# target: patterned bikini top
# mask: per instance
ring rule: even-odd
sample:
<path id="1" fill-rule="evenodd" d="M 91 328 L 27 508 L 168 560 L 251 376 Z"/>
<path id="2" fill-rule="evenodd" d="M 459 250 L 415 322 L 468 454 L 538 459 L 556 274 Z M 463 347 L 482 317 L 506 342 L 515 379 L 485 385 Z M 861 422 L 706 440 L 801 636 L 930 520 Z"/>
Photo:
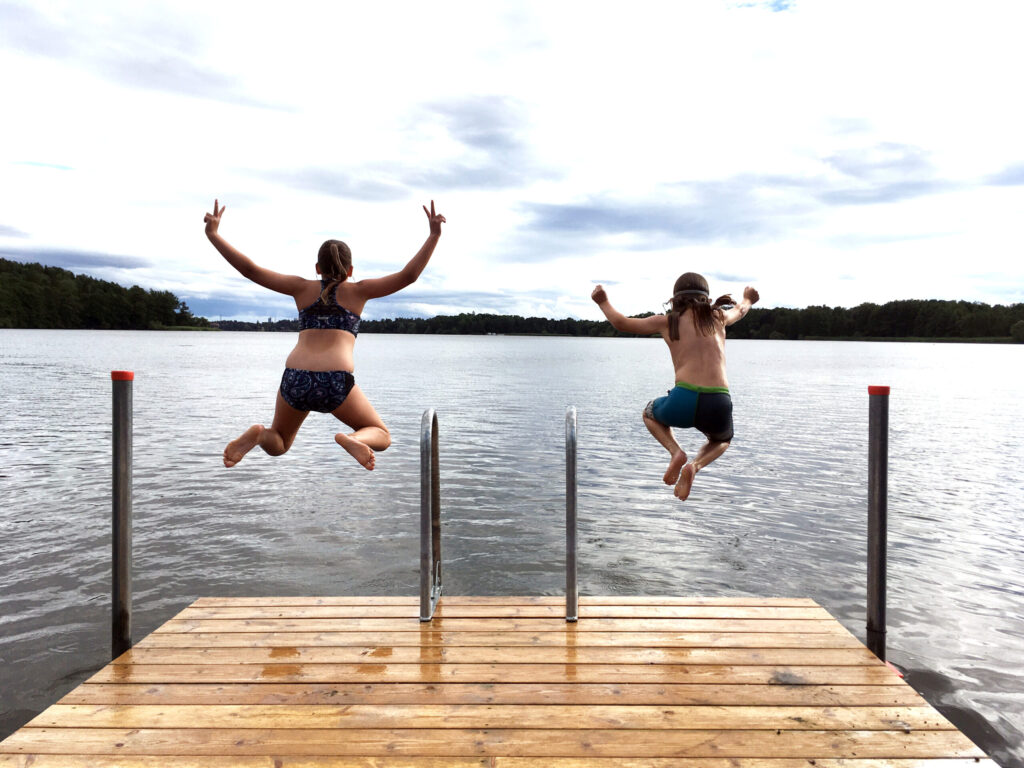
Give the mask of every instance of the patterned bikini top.
<path id="1" fill-rule="evenodd" d="M 339 305 L 336 298 L 337 283 L 329 292 L 326 302 L 319 298 L 311 305 L 298 311 L 299 331 L 309 329 L 326 329 L 345 330 L 357 336 L 360 323 L 360 316 Z M 321 279 L 321 284 L 325 286 L 327 281 Z"/>

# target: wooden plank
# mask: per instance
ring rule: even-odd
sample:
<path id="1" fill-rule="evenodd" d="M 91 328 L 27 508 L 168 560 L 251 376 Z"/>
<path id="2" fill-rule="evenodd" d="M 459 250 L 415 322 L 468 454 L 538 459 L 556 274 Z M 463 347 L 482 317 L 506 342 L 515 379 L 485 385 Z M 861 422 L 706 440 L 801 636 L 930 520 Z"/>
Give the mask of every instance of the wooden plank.
<path id="1" fill-rule="evenodd" d="M 597 596 L 581 595 L 578 602 L 580 606 L 624 605 L 758 606 L 817 607 L 817 603 L 809 598 L 749 597 L 650 596 Z M 274 596 L 270 597 L 200 597 L 191 604 L 195 607 L 236 606 L 377 605 L 394 605 L 419 606 L 419 597 L 410 596 Z M 439 605 L 565 605 L 565 595 L 535 596 L 457 596 L 443 595 Z"/>
<path id="2" fill-rule="evenodd" d="M 4 768 L 813 768 L 807 759 L 766 758 L 549 758 L 484 757 L 469 758 L 293 756 L 130 756 L 107 757 L 100 755 L 0 755 L 0 765 Z M 964 758 L 942 759 L 875 759 L 815 759 L 814 768 L 999 768 L 991 759 Z"/>
<path id="3" fill-rule="evenodd" d="M 683 730 L 552 730 L 496 729 L 492 730 L 434 729 L 402 729 L 380 730 L 350 729 L 297 730 L 223 729 L 22 728 L 0 745 L 0 752 L 59 754 L 70 752 L 69 743 L 74 742 L 73 754 L 222 755 L 363 755 L 573 757 L 762 757 L 814 758 L 854 756 L 866 758 L 986 757 L 970 740 L 955 730 L 900 732 L 891 731 Z"/>
<path id="4" fill-rule="evenodd" d="M 327 756 L 239 756 L 207 755 L 198 757 L 171 755 L 149 756 L 142 755 L 109 757 L 100 755 L 48 755 L 42 754 L 20 755 L 0 755 L 0 768 L 493 768 L 495 758 L 486 757 L 468 758 L 440 757 L 391 757 L 357 756 L 349 757 Z"/>
<path id="5" fill-rule="evenodd" d="M 93 683 L 135 682 L 140 683 L 236 683 L 240 682 L 393 683 L 557 683 L 561 682 L 596 683 L 678 683 L 682 681 L 694 683 L 784 685 L 887 685 L 898 678 L 885 665 L 832 667 L 822 666 L 695 665 L 485 664 L 327 664 L 308 665 L 280 663 L 260 665 L 132 665 L 110 664 L 88 680 Z"/>
<path id="6" fill-rule="evenodd" d="M 454 683 L 445 685 L 404 683 L 386 684 L 310 684 L 242 683 L 232 685 L 210 684 L 83 684 L 62 698 L 60 704 L 419 704 L 582 704 L 693 705 L 715 706 L 732 705 L 863 706 L 926 706 L 925 700 L 910 687 L 894 677 L 889 685 L 818 686 L 683 684 L 533 683 L 472 684 Z"/>
<path id="7" fill-rule="evenodd" d="M 262 606 L 266 607 L 279 606 L 414 606 L 418 608 L 420 598 L 410 595 L 401 596 L 251 596 L 247 597 L 221 596 L 205 596 L 196 599 L 189 607 L 217 607 Z M 553 604 L 557 598 L 551 596 L 538 603 L 538 598 L 505 598 L 508 604 Z"/>
<path id="8" fill-rule="evenodd" d="M 644 664 L 816 666 L 840 666 L 883 665 L 867 648 L 838 649 L 762 648 L 755 649 L 733 648 L 713 649 L 703 648 L 583 647 L 500 647 L 428 646 L 419 648 L 402 646 L 297 647 L 282 646 L 267 648 L 132 648 L 112 663 L 121 665 L 130 664 L 153 665 L 246 664 L 286 663 L 293 664 L 547 664 Z"/>
<path id="9" fill-rule="evenodd" d="M 763 758 L 548 758 L 525 758 L 503 757 L 466 758 L 280 756 L 271 757 L 249 756 L 158 756 L 121 756 L 117 757 L 60 755 L 0 755 L 0 765 L 4 768 L 813 768 L 807 759 Z M 964 758 L 944 759 L 841 759 L 816 759 L 815 768 L 999 768 L 989 759 Z"/>
<path id="10" fill-rule="evenodd" d="M 898 758 L 864 759 L 857 758 L 817 759 L 811 763 L 806 759 L 768 758 L 649 758 L 638 759 L 620 758 L 537 758 L 495 757 L 491 768 L 813 768 L 890 768 L 998 768 L 993 760 L 974 758 L 920 758 L 902 759 Z"/>
<path id="11" fill-rule="evenodd" d="M 948 731 L 956 728 L 930 707 L 760 707 L 756 706 L 704 707 L 589 705 L 444 705 L 432 704 L 392 705 L 57 705 L 50 707 L 27 724 L 29 728 L 73 728 L 358 729 L 467 729 L 592 730 L 769 730 L 776 729 L 816 731 Z"/>
<path id="12" fill-rule="evenodd" d="M 636 632 L 658 631 L 663 632 L 731 632 L 825 634 L 846 633 L 845 629 L 833 620 L 685 619 L 595 619 L 574 623 L 568 628 L 564 619 L 522 619 L 480 618 L 476 619 L 436 618 L 430 622 L 429 631 L 469 631 L 514 632 L 567 631 L 576 633 L 621 631 Z M 349 619 L 282 619 L 170 620 L 155 631 L 162 633 L 200 632 L 204 633 L 301 631 L 310 632 L 332 632 L 353 631 L 364 632 L 413 631 L 422 625 L 417 618 L 353 618 Z"/>
<path id="13" fill-rule="evenodd" d="M 584 606 L 597 605 L 764 605 L 818 607 L 818 603 L 810 598 L 762 597 L 749 596 L 719 597 L 684 596 L 600 596 L 580 595 L 579 604 Z M 457 601 L 461 598 L 445 596 L 442 600 L 453 599 Z M 564 598 L 558 596 L 557 600 L 564 602 Z"/>
<path id="14" fill-rule="evenodd" d="M 690 647 L 723 648 L 864 648 L 863 644 L 853 636 L 843 632 L 806 634 L 792 633 L 733 633 L 711 632 L 696 633 L 668 632 L 592 632 L 578 633 L 564 630 L 556 632 L 459 632 L 431 630 L 428 625 L 424 630 L 399 632 L 241 632 L 218 634 L 155 632 L 137 643 L 134 648 L 303 647 L 381 646 L 398 647 L 472 646 L 484 647 L 493 646 L 553 647 L 622 646 L 657 648 Z"/>
<path id="15" fill-rule="evenodd" d="M 579 619 L 619 618 L 658 619 L 682 618 L 713 619 L 832 620 L 832 616 L 819 607 L 739 606 L 580 606 Z M 369 605 L 253 606 L 236 606 L 188 607 L 176 617 L 183 620 L 220 619 L 272 619 L 411 618 L 419 620 L 418 606 L 396 605 Z M 449 618 L 565 618 L 565 608 L 560 605 L 442 605 L 435 610 L 434 621 Z"/>

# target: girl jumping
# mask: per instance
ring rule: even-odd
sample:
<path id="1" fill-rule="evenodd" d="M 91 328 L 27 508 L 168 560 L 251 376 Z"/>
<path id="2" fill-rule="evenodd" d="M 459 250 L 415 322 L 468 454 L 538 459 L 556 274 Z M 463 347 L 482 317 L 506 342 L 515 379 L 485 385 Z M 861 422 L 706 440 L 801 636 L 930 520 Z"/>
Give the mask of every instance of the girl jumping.
<path id="1" fill-rule="evenodd" d="M 692 272 L 681 275 L 676 281 L 668 313 L 641 318 L 626 317 L 612 307 L 602 286 L 598 284 L 591 296 L 616 330 L 642 335 L 660 334 L 668 346 L 675 371 L 676 386 L 665 395 L 649 402 L 643 412 L 643 420 L 649 431 L 670 454 L 671 458 L 663 479 L 666 484 L 675 484 L 674 495 L 684 501 L 688 496 L 696 473 L 722 455 L 729 446 L 733 436 L 732 405 L 726 376 L 725 353 L 726 327 L 742 319 L 759 299 L 757 291 L 751 286 L 745 287 L 743 300 L 737 305 L 729 295 L 719 297 L 714 304 L 710 303 L 708 282 L 700 275 Z M 692 462 L 687 463 L 687 456 L 673 436 L 671 427 L 696 428 L 708 438 Z"/>
<path id="2" fill-rule="evenodd" d="M 429 210 L 423 205 L 429 224 L 429 235 L 422 247 L 401 271 L 380 278 L 351 282 L 353 270 L 351 251 L 343 241 L 329 239 L 320 247 L 316 267 L 319 280 L 281 274 L 261 267 L 226 242 L 217 231 L 225 208 L 215 201 L 214 211 L 204 216 L 206 236 L 232 267 L 247 278 L 267 288 L 294 297 L 299 315 L 299 339 L 286 360 L 271 428 L 256 423 L 225 447 L 223 458 L 225 467 L 235 466 L 253 447 L 260 446 L 268 455 L 277 456 L 288 451 L 309 411 L 330 413 L 354 431 L 337 433 L 334 440 L 368 470 L 375 469 L 375 453 L 387 449 L 391 441 L 388 429 L 353 378 L 353 352 L 361 314 L 368 300 L 392 294 L 415 282 L 427 264 L 440 237 L 445 217 L 435 212 L 433 200 Z"/>

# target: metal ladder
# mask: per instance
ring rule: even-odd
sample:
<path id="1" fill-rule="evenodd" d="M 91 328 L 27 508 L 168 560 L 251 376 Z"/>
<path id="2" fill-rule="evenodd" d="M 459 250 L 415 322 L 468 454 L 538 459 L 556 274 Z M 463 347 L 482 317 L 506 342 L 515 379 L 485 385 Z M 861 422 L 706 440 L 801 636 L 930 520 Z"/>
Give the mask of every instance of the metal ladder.
<path id="1" fill-rule="evenodd" d="M 421 546 L 420 569 L 420 621 L 430 622 L 442 593 L 440 498 L 438 435 L 438 423 L 435 408 L 424 411 L 421 424 Z M 565 418 L 566 481 L 566 621 L 575 622 L 578 617 L 577 539 L 577 416 L 575 406 L 567 406 Z"/>

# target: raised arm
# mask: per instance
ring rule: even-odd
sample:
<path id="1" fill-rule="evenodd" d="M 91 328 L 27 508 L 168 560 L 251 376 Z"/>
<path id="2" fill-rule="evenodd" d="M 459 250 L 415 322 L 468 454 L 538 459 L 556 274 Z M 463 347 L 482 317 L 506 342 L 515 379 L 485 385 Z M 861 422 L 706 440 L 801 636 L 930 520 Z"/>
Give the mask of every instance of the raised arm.
<path id="1" fill-rule="evenodd" d="M 446 222 L 445 216 L 435 213 L 433 200 L 430 209 L 423 207 L 428 219 L 429 227 L 429 234 L 423 245 L 402 270 L 387 276 L 359 281 L 356 285 L 366 300 L 389 295 L 401 290 L 416 281 L 426 266 L 441 236 L 441 224 Z"/>
<path id="2" fill-rule="evenodd" d="M 281 274 L 261 267 L 228 243 L 218 232 L 220 220 L 226 207 L 219 207 L 219 203 L 216 199 L 213 214 L 207 213 L 204 217 L 206 235 L 210 241 L 230 265 L 245 277 L 260 285 L 275 291 L 292 296 L 303 287 L 305 280 L 298 276 Z"/>
<path id="3" fill-rule="evenodd" d="M 624 315 L 613 307 L 610 303 L 603 288 L 599 283 L 592 292 L 592 298 L 598 305 L 608 320 L 615 329 L 622 332 L 643 335 L 659 334 L 666 326 L 666 315 L 658 314 L 643 318 L 631 318 Z"/>
<path id="4" fill-rule="evenodd" d="M 753 287 L 747 286 L 744 290 L 743 300 L 732 308 L 724 311 L 725 321 L 726 326 L 733 324 L 746 316 L 752 305 L 759 300 L 759 294 Z"/>

